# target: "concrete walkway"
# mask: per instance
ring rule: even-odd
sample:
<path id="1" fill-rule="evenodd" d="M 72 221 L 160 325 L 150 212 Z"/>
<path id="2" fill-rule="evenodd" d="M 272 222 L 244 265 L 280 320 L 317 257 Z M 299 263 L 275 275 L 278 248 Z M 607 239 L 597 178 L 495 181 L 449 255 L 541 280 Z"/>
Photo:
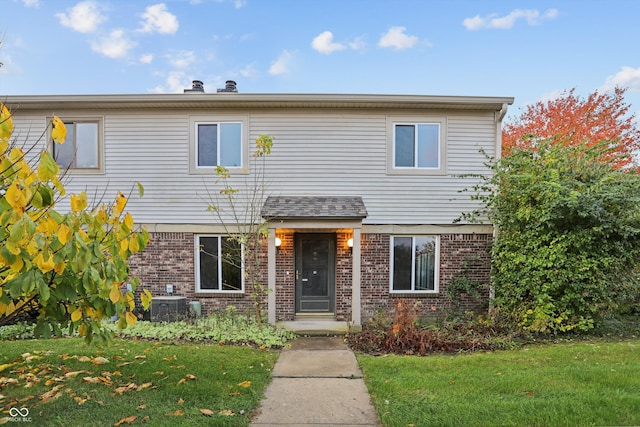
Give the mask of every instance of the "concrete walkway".
<path id="1" fill-rule="evenodd" d="M 293 340 L 291 348 L 283 350 L 274 368 L 271 382 L 266 389 L 266 397 L 250 425 L 254 427 L 275 426 L 380 426 L 376 414 L 372 405 L 354 354 L 344 342 L 343 337 L 303 337 Z"/>

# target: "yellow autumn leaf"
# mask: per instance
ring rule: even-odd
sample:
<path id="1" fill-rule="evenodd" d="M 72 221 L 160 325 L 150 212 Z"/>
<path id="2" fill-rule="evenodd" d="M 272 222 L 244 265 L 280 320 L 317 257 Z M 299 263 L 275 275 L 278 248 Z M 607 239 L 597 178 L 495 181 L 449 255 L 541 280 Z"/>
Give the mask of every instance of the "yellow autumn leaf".
<path id="1" fill-rule="evenodd" d="M 125 316 L 127 325 L 131 327 L 134 326 L 137 321 L 137 318 L 132 312 L 128 311 Z"/>
<path id="2" fill-rule="evenodd" d="M 125 195 L 121 192 L 120 191 L 116 197 L 115 206 L 115 210 L 118 215 L 123 211 L 127 203 L 127 199 Z"/>
<path id="3" fill-rule="evenodd" d="M 133 217 L 131 214 L 132 213 L 127 212 L 123 219 L 123 223 L 127 226 L 129 230 L 133 229 L 134 222 Z"/>
<path id="4" fill-rule="evenodd" d="M 122 294 L 119 287 L 119 284 L 114 284 L 111 286 L 111 290 L 109 294 L 109 297 L 112 303 L 117 303 L 120 299 Z"/>
<path id="5" fill-rule="evenodd" d="M 65 224 L 61 224 L 58 228 L 57 233 L 57 237 L 61 244 L 66 244 L 69 240 L 72 234 L 70 228 Z"/>
<path id="6" fill-rule="evenodd" d="M 64 262 L 60 262 L 60 263 L 55 265 L 54 270 L 58 275 L 62 274 L 65 270 L 66 266 L 66 263 Z"/>
<path id="7" fill-rule="evenodd" d="M 53 262 L 53 257 L 49 256 L 49 257 L 45 259 L 43 254 L 41 251 L 33 260 L 33 261 L 43 273 L 46 273 L 54 269 L 55 265 L 54 260 Z"/>
<path id="8" fill-rule="evenodd" d="M 66 126 L 58 116 L 54 116 L 52 120 L 52 130 L 51 134 L 53 141 L 60 144 L 64 144 L 66 137 Z"/>
<path id="9" fill-rule="evenodd" d="M 184 416 L 185 413 L 184 410 L 176 410 L 172 412 L 165 414 L 168 416 Z"/>
<path id="10" fill-rule="evenodd" d="M 1 144 L 0 149 L 0 153 L 4 153 L 8 147 L 8 144 L 12 134 L 13 130 L 12 116 L 11 113 L 3 103 L 0 107 L 0 142 Z"/>
<path id="11" fill-rule="evenodd" d="M 219 415 L 228 416 L 235 416 L 236 414 L 232 411 L 228 409 L 226 409 L 218 412 Z"/>
<path id="12" fill-rule="evenodd" d="M 128 243 L 128 247 L 131 252 L 135 253 L 140 251 L 140 248 L 137 237 L 135 235 L 130 238 Z"/>
<path id="13" fill-rule="evenodd" d="M 122 253 L 126 252 L 126 251 L 129 247 L 129 241 L 126 239 L 124 239 L 120 241 L 120 250 Z"/>
<path id="14" fill-rule="evenodd" d="M 5 193 L 5 197 L 7 201 L 14 209 L 23 211 L 23 209 L 27 204 L 27 196 L 25 191 L 19 187 L 18 183 L 14 181 L 7 189 Z"/>
<path id="15" fill-rule="evenodd" d="M 240 383 L 237 385 L 244 388 L 247 388 L 251 386 L 251 381 L 244 381 Z"/>
<path id="16" fill-rule="evenodd" d="M 131 311 L 133 311 L 135 308 L 135 302 L 133 292 L 129 292 L 131 291 L 124 293 L 125 300 L 126 298 L 126 303 L 128 304 Z"/>
<path id="17" fill-rule="evenodd" d="M 214 414 L 213 410 L 200 408 L 199 410 L 201 413 L 202 414 L 206 416 L 213 416 Z"/>
<path id="18" fill-rule="evenodd" d="M 78 329 L 78 334 L 83 337 L 87 335 L 87 327 L 85 323 L 81 323 Z"/>
<path id="19" fill-rule="evenodd" d="M 71 314 L 71 320 L 74 322 L 79 321 L 82 317 L 82 310 L 79 308 L 78 308 L 73 312 Z"/>
<path id="20" fill-rule="evenodd" d="M 87 196 L 85 192 L 82 192 L 76 195 L 71 195 L 71 208 L 74 213 L 78 213 L 87 207 Z"/>
<path id="21" fill-rule="evenodd" d="M 141 294 L 140 296 L 141 302 L 142 305 L 144 310 L 147 310 L 149 308 L 152 298 L 152 296 L 150 292 L 146 289 L 144 289 Z"/>

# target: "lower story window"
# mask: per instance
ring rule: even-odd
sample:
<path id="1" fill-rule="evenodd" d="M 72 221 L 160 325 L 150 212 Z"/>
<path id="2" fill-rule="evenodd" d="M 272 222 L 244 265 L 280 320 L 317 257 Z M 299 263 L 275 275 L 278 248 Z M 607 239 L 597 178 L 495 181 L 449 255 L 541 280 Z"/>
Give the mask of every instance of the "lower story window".
<path id="1" fill-rule="evenodd" d="M 391 292 L 419 292 L 434 293 L 438 292 L 439 254 L 439 240 L 437 236 L 392 236 L 391 243 L 392 247 L 391 254 Z"/>
<path id="2" fill-rule="evenodd" d="M 243 292 L 244 288 L 242 269 L 242 246 L 235 240 L 227 237 L 219 236 L 196 236 L 196 269 L 197 275 L 196 284 L 197 292 Z"/>

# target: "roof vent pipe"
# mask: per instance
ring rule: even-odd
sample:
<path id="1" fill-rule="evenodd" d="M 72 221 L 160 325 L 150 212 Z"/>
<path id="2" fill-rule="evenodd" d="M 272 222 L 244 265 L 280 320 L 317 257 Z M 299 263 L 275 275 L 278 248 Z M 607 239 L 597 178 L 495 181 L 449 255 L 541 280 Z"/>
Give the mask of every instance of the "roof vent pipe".
<path id="1" fill-rule="evenodd" d="M 198 80 L 193 80 L 192 83 L 192 88 L 190 89 L 184 89 L 184 93 L 191 92 L 199 92 L 204 93 L 204 86 L 202 81 Z"/>
<path id="2" fill-rule="evenodd" d="M 237 93 L 238 91 L 236 82 L 232 80 L 227 80 L 225 83 L 225 88 L 223 89 L 217 89 L 217 92 L 226 92 Z"/>

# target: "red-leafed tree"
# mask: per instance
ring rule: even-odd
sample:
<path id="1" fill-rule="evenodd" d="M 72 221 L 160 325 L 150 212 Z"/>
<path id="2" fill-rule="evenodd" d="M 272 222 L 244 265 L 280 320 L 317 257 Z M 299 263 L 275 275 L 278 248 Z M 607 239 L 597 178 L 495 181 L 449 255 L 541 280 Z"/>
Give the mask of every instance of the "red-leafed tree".
<path id="1" fill-rule="evenodd" d="M 638 160 L 636 156 L 640 155 L 640 130 L 634 122 L 635 114 L 628 114 L 631 106 L 625 102 L 624 95 L 627 89 L 616 87 L 612 92 L 593 92 L 585 99 L 575 95 L 575 88 L 563 92 L 558 98 L 544 102 L 540 101 L 527 107 L 521 115 L 504 126 L 502 136 L 503 154 L 508 155 L 513 148 L 534 149 L 538 141 L 551 139 L 553 144 L 572 146 L 584 143 L 588 147 L 604 141 L 609 141 L 611 150 L 607 153 L 611 158 L 616 157 L 614 166 L 620 168 L 638 167 Z"/>

